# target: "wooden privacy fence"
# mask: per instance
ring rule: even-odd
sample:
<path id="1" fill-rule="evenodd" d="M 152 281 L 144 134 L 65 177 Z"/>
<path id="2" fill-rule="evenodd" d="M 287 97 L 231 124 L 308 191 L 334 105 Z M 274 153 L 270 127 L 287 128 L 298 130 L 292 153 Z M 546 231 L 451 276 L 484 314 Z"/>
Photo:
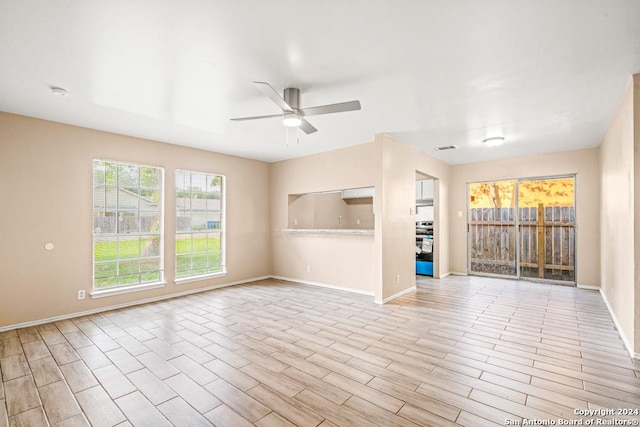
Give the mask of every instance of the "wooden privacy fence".
<path id="1" fill-rule="evenodd" d="M 536 207 L 517 208 L 519 235 L 520 276 L 527 277 L 575 282 L 575 208 L 571 206 L 544 206 L 540 204 Z M 469 227 L 471 271 L 478 272 L 516 276 L 518 266 L 516 262 L 516 227 L 515 208 L 475 208 L 470 211 Z"/>
<path id="2" fill-rule="evenodd" d="M 512 276 L 516 276 L 516 265 L 515 261 L 516 253 L 515 220 L 513 208 L 472 208 L 469 222 L 470 244 L 471 271 Z"/>

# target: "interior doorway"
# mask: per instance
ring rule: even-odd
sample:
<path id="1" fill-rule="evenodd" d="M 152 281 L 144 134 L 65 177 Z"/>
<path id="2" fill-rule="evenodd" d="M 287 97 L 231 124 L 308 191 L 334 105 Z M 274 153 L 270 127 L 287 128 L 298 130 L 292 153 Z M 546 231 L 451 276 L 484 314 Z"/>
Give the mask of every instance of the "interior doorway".
<path id="1" fill-rule="evenodd" d="M 436 246 L 440 242 L 436 242 L 434 230 L 435 230 L 435 214 L 434 205 L 436 180 L 429 176 L 416 171 L 415 192 L 416 190 L 416 203 L 415 212 L 416 228 L 415 267 L 416 275 L 431 276 L 437 276 L 437 266 L 435 262 Z"/>
<path id="2" fill-rule="evenodd" d="M 471 274 L 556 282 L 575 285 L 575 230 L 576 220 L 575 197 L 575 175 L 539 178 L 532 178 L 470 183 L 468 189 L 468 269 Z"/>

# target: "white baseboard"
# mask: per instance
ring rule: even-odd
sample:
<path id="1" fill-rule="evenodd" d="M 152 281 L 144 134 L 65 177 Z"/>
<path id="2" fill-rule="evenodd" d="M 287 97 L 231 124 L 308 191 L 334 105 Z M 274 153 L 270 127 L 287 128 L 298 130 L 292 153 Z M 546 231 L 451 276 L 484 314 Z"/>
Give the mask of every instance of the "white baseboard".
<path id="1" fill-rule="evenodd" d="M 442 279 L 446 277 L 451 275 L 453 273 L 449 272 L 446 272 L 448 273 L 441 274 L 438 278 L 438 279 Z"/>
<path id="2" fill-rule="evenodd" d="M 417 290 L 417 286 L 413 286 L 387 298 L 381 301 L 374 301 L 375 303 L 380 304 L 384 304 L 392 300 L 411 292 L 413 292 Z"/>
<path id="3" fill-rule="evenodd" d="M 355 293 L 370 296 L 374 296 L 374 292 L 365 291 L 351 288 L 343 287 L 337 285 L 318 282 L 314 282 L 281 276 L 271 275 L 270 278 L 280 280 L 297 283 L 326 288 Z"/>
<path id="4" fill-rule="evenodd" d="M 144 299 L 113 305 L 98 308 L 84 311 L 71 313 L 22 323 L 0 327 L 0 332 L 29 327 L 79 317 L 90 315 L 102 312 L 144 304 L 203 292 L 211 290 L 268 279 L 272 277 L 267 275 L 233 282 L 209 286 L 207 287 L 183 291 Z"/>
<path id="5" fill-rule="evenodd" d="M 452 275 L 459 276 L 468 276 L 468 273 L 466 272 L 457 272 L 453 271 L 449 273 Z"/>
<path id="6" fill-rule="evenodd" d="M 635 353 L 633 348 L 627 338 L 617 318 L 614 313 L 610 304 L 608 301 L 606 296 L 602 289 L 603 288 L 599 288 L 600 293 L 605 304 L 616 327 L 631 358 L 638 360 L 640 360 L 640 354 Z"/>
<path id="7" fill-rule="evenodd" d="M 601 288 L 598 286 L 587 285 L 577 284 L 577 288 L 590 290 L 594 290 L 599 291 Z"/>

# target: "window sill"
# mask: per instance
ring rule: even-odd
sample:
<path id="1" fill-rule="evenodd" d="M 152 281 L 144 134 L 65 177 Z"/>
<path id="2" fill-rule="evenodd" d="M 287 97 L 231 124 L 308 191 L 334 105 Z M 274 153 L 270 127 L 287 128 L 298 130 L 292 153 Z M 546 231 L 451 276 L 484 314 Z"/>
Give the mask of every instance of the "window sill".
<path id="1" fill-rule="evenodd" d="M 164 287 L 166 284 L 166 282 L 155 282 L 151 283 L 107 289 L 101 290 L 94 290 L 90 295 L 92 299 L 101 298 L 116 295 L 129 293 L 141 291 L 158 288 Z"/>
<path id="2" fill-rule="evenodd" d="M 224 271 L 196 276 L 192 276 L 183 278 L 175 279 L 174 282 L 177 285 L 179 285 L 193 282 L 205 280 L 213 278 L 224 277 L 227 275 L 227 271 L 225 269 Z"/>

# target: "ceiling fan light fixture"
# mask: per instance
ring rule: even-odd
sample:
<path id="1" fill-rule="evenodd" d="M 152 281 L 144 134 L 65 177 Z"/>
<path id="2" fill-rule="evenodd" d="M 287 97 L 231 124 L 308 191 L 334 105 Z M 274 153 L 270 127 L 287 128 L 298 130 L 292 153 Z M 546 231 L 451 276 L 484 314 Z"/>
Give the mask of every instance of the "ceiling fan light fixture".
<path id="1" fill-rule="evenodd" d="M 301 119 L 299 114 L 293 113 L 285 113 L 284 116 L 283 120 L 283 124 L 288 127 L 296 127 L 300 126 L 301 123 Z"/>
<path id="2" fill-rule="evenodd" d="M 495 136 L 497 137 L 492 137 L 484 139 L 482 142 L 488 146 L 490 147 L 494 147 L 502 145 L 505 141 L 505 138 L 502 136 Z"/>

